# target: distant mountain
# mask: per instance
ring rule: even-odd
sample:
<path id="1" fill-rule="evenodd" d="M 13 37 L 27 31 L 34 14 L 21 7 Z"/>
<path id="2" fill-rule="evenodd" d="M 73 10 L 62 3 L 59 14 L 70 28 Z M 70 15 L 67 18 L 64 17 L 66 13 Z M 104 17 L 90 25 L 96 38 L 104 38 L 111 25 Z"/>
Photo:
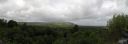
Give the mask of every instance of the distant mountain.
<path id="1" fill-rule="evenodd" d="M 75 24 L 76 26 L 76 24 L 68 22 L 18 22 L 18 24 L 22 24 L 26 23 L 27 25 L 38 26 L 44 26 L 57 27 L 73 27 Z"/>
<path id="2" fill-rule="evenodd" d="M 74 23 L 66 22 L 19 22 L 17 23 L 22 24 L 26 23 L 28 25 L 76 25 Z"/>
<path id="3" fill-rule="evenodd" d="M 22 24 L 26 23 L 27 25 L 38 26 L 44 26 L 57 27 L 73 27 L 75 24 L 76 26 L 76 24 L 68 22 L 19 22 L 17 23 Z M 79 24 L 79 28 L 82 29 L 105 29 L 107 27 L 103 26 L 80 26 Z"/>

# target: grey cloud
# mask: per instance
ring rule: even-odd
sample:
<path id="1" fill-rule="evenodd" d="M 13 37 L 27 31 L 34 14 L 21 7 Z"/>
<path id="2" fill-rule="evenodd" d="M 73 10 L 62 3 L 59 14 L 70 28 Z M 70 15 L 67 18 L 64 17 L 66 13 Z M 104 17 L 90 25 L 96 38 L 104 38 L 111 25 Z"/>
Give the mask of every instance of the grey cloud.
<path id="1" fill-rule="evenodd" d="M 0 0 L 0 3 L 4 3 L 5 2 L 9 0 Z"/>
<path id="2" fill-rule="evenodd" d="M 128 1 L 126 0 L 0 0 L 0 18 L 4 18 L 9 20 L 10 19 L 14 19 L 14 20 L 22 22 L 22 21 L 33 22 L 37 22 L 35 21 L 39 22 L 48 21 L 48 22 L 55 21 L 67 21 L 75 23 L 81 25 L 106 25 L 107 20 L 109 20 L 112 16 L 114 13 L 121 12 L 128 13 L 127 3 Z"/>

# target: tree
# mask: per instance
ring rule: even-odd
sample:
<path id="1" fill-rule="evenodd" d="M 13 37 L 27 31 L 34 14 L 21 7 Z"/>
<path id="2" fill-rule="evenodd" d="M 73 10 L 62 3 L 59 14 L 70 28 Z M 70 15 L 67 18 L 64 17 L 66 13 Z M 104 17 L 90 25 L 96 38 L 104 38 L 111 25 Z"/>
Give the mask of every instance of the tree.
<path id="1" fill-rule="evenodd" d="M 128 31 L 128 15 L 122 14 L 118 14 L 120 15 L 114 15 L 112 19 L 109 20 L 107 25 L 108 27 L 108 31 L 110 35 L 109 35 L 114 41 L 120 39 L 118 38 L 122 37 L 122 32 L 124 31 Z"/>
<path id="2" fill-rule="evenodd" d="M 73 27 L 73 29 L 69 30 L 72 32 L 70 33 L 74 33 L 78 31 L 79 31 L 79 26 L 75 24 Z"/>
<path id="3" fill-rule="evenodd" d="M 18 25 L 16 21 L 12 20 L 11 19 L 8 23 L 8 27 L 13 27 Z"/>
<path id="4" fill-rule="evenodd" d="M 120 31 L 128 29 L 128 15 L 123 15 L 125 14 L 121 15 L 122 14 L 118 15 L 114 15 L 112 19 L 110 19 L 107 25 L 109 29 L 109 31 L 119 30 Z"/>
<path id="5" fill-rule="evenodd" d="M 6 26 L 7 21 L 3 19 L 0 19 L 0 26 Z"/>

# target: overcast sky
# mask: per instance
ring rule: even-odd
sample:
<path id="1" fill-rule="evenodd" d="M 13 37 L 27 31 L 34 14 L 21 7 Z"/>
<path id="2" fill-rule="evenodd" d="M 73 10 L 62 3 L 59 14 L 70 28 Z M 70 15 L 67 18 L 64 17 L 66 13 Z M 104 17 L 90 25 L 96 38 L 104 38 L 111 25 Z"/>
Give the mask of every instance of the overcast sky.
<path id="1" fill-rule="evenodd" d="M 49 21 L 47 22 L 60 21 L 66 21 L 75 23 L 81 25 L 96 25 L 100 26 L 102 25 L 106 25 L 107 20 L 111 18 L 115 13 L 128 13 L 127 8 L 128 10 L 128 0 L 0 0 L 0 18 L 8 19 L 8 20 L 12 19 L 20 22 L 45 22 Z"/>

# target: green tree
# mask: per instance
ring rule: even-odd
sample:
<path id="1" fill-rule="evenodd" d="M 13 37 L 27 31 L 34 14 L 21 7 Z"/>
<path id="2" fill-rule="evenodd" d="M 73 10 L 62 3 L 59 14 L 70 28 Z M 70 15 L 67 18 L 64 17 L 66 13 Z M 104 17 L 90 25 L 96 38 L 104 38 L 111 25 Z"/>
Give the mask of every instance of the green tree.
<path id="1" fill-rule="evenodd" d="M 115 41 L 119 39 L 121 36 L 122 38 L 122 33 L 123 31 L 127 31 L 128 29 L 128 15 L 122 14 L 118 14 L 120 15 L 114 15 L 112 19 L 110 19 L 107 25 L 108 27 L 108 31 L 110 35 L 108 36 L 114 41 Z"/>
<path id="2" fill-rule="evenodd" d="M 8 27 L 13 27 L 18 25 L 16 21 L 12 20 L 11 19 L 8 23 Z"/>
<path id="3" fill-rule="evenodd" d="M 7 22 L 6 20 L 2 19 L 0 19 L 0 26 L 6 26 Z"/>

